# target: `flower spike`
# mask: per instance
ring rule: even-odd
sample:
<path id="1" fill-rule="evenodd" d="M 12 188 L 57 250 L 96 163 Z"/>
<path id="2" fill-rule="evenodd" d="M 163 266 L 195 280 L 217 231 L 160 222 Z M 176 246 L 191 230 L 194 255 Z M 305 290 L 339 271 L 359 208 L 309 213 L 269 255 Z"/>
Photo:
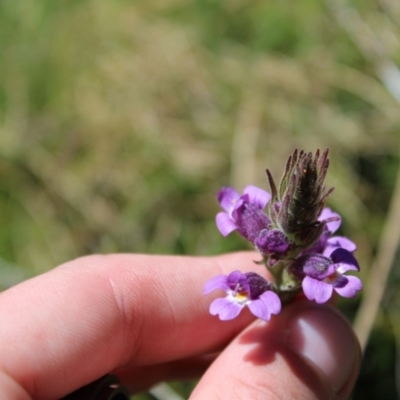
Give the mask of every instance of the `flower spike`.
<path id="1" fill-rule="evenodd" d="M 334 292 L 343 297 L 353 297 L 363 288 L 359 278 L 347 273 L 359 271 L 360 267 L 353 253 L 357 247 L 349 238 L 334 235 L 341 225 L 341 216 L 325 206 L 325 201 L 334 189 L 325 189 L 325 180 L 329 166 L 328 149 L 313 153 L 295 149 L 288 158 L 283 176 L 278 189 L 269 169 L 266 173 L 270 188 L 271 194 L 255 186 L 247 186 L 241 195 L 231 187 L 222 188 L 218 195 L 218 200 L 223 210 L 216 217 L 217 228 L 225 236 L 236 230 L 260 252 L 262 260 L 255 263 L 265 265 L 273 279 L 268 281 L 257 273 L 235 271 L 228 275 L 218 275 L 207 282 L 204 289 L 204 295 L 217 290 L 225 291 L 225 297 L 214 300 L 210 306 L 210 314 L 219 316 L 220 320 L 229 320 L 235 318 L 245 306 L 257 317 L 268 321 L 272 314 L 279 314 L 282 305 L 291 301 L 302 291 L 307 299 L 322 303 L 328 301 Z"/>

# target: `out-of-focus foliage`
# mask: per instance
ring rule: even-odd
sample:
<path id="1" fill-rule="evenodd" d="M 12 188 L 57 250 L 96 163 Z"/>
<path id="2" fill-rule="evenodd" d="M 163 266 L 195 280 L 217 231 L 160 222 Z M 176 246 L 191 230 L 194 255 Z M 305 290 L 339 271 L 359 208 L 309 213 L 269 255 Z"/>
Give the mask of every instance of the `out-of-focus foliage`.
<path id="1" fill-rule="evenodd" d="M 72 258 L 91 253 L 126 252 L 213 254 L 244 248 L 245 243 L 236 236 L 222 239 L 213 222 L 218 206 L 214 196 L 222 185 L 235 185 L 240 191 L 247 183 L 267 187 L 264 171 L 267 166 L 279 180 L 287 156 L 296 147 L 312 151 L 330 147 L 331 165 L 326 184 L 336 187 L 327 204 L 343 216 L 342 232 L 360 245 L 357 254 L 365 278 L 384 223 L 398 165 L 399 106 L 375 75 L 372 67 L 334 19 L 322 0 L 199 0 L 95 1 L 3 0 L 0 4 L 0 240 L 0 286 L 4 288 L 31 274 L 38 274 Z M 393 337 L 400 328 L 390 329 L 382 316 L 376 325 L 369 355 L 354 398 L 381 398 L 379 376 L 390 376 L 390 389 L 395 397 Z M 384 44 L 394 61 L 400 62 L 400 13 L 394 0 L 366 0 L 353 3 Z M 386 305 L 393 315 L 398 311 L 395 286 L 389 284 Z M 343 305 L 348 315 L 355 315 L 358 299 Z M 390 337 L 390 345 L 381 337 Z"/>

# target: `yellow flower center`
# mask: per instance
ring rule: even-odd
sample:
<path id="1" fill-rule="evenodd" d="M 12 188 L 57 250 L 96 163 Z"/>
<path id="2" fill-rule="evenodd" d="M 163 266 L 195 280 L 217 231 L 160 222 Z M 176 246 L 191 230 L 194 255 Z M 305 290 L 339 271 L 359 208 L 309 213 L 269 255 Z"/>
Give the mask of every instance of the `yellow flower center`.
<path id="1" fill-rule="evenodd" d="M 244 301 L 248 299 L 249 297 L 248 293 L 245 291 L 240 291 L 242 292 L 238 292 L 235 294 L 235 298 L 239 301 Z"/>

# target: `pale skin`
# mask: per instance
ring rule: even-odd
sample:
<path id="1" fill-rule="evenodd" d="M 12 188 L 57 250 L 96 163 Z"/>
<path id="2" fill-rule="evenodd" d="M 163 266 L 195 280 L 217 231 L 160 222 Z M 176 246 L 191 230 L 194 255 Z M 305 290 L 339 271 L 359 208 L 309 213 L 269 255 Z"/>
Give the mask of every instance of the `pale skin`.
<path id="1" fill-rule="evenodd" d="M 230 321 L 221 321 L 207 312 L 211 301 L 224 293 L 216 292 L 206 296 L 202 295 L 204 283 L 216 275 L 239 269 L 243 272 L 253 271 L 266 275 L 265 269 L 252 263 L 257 259 L 256 253 L 237 253 L 214 257 L 193 257 L 132 255 L 126 254 L 84 257 L 62 265 L 45 274 L 22 283 L 0 294 L 0 355 L 0 392 L 6 400 L 58 399 L 110 372 L 116 374 L 132 393 L 143 390 L 160 381 L 202 377 L 191 396 L 190 400 L 237 399 L 347 399 L 355 383 L 360 365 L 360 349 L 350 326 L 340 314 L 329 306 L 320 306 L 305 300 L 299 300 L 287 306 L 268 323 L 256 319 L 245 309 L 237 319 Z"/>

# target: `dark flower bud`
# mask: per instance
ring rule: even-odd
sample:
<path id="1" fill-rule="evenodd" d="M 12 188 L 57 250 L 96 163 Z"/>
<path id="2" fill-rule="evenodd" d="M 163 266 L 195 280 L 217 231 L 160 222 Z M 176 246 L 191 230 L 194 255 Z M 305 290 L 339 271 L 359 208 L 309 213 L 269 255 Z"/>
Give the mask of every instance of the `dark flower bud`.
<path id="1" fill-rule="evenodd" d="M 293 245 L 288 239 L 283 232 L 277 229 L 267 230 L 266 229 L 261 231 L 255 241 L 255 246 L 262 254 L 266 255 L 272 254 L 279 255 L 287 253 L 288 251 Z"/>

